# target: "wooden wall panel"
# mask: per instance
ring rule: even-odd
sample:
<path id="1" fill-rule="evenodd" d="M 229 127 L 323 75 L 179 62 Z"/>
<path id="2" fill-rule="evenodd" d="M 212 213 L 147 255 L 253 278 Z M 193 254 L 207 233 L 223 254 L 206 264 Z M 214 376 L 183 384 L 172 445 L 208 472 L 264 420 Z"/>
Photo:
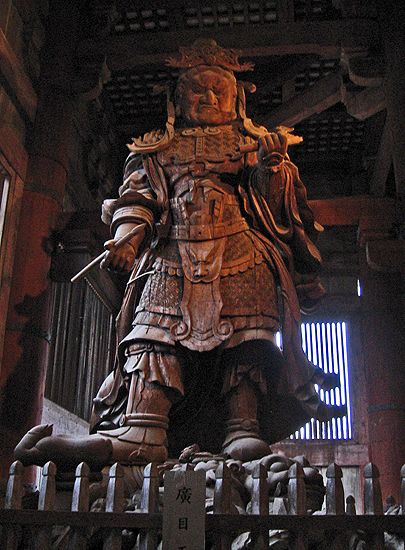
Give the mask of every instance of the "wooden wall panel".
<path id="1" fill-rule="evenodd" d="M 14 255 L 23 190 L 24 185 L 22 180 L 16 173 L 0 152 L 0 177 L 3 177 L 7 183 L 8 188 L 7 197 L 3 196 L 3 203 L 2 203 L 4 218 L 2 229 L 2 236 L 0 244 L 0 371 L 1 369 L 3 348 L 9 297 L 14 263 Z"/>
<path id="2" fill-rule="evenodd" d="M 75 284 L 68 282 L 53 282 L 51 290 L 51 316 L 50 351 L 45 393 L 46 397 L 85 420 L 89 420 L 93 399 L 102 382 L 112 368 L 114 357 L 114 315 L 86 281 L 85 279 Z"/>

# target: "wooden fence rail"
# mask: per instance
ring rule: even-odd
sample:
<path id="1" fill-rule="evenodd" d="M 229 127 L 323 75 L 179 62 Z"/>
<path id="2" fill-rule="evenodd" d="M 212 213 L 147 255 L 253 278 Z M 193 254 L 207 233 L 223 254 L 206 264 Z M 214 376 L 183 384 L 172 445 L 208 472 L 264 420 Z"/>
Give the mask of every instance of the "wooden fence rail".
<path id="1" fill-rule="evenodd" d="M 269 531 L 282 530 L 288 532 L 288 547 L 293 550 L 306 550 L 310 540 L 319 539 L 322 533 L 323 548 L 350 549 L 349 539 L 358 532 L 368 550 L 382 550 L 384 546 L 384 531 L 405 537 L 405 465 L 400 471 L 402 513 L 384 516 L 378 470 L 374 464 L 368 464 L 364 470 L 364 515 L 357 515 L 353 497 L 344 498 L 341 467 L 331 463 L 327 470 L 325 514 L 307 515 L 306 492 L 303 469 L 300 464 L 293 464 L 288 471 L 288 497 L 275 496 L 270 515 L 266 468 L 259 463 L 252 473 L 253 488 L 249 514 L 241 515 L 232 503 L 232 472 L 224 461 L 216 470 L 213 504 L 213 513 L 202 513 L 207 540 L 211 542 L 214 549 L 229 550 L 237 534 L 250 532 L 250 542 L 256 548 L 269 548 Z M 53 526 L 64 526 L 59 537 L 64 542 L 59 547 L 65 549 L 79 550 L 88 548 L 89 535 L 99 530 L 102 550 L 118 550 L 122 548 L 122 533 L 124 529 L 138 533 L 138 549 L 151 550 L 158 547 L 165 514 L 170 512 L 174 530 L 183 528 L 187 528 L 186 517 L 176 519 L 176 507 L 184 514 L 181 502 L 190 502 L 191 488 L 178 485 L 180 479 L 191 479 L 195 473 L 199 483 L 205 483 L 200 472 L 192 472 L 190 465 L 181 465 L 180 472 L 187 472 L 187 476 L 167 476 L 177 484 L 172 495 L 177 495 L 172 509 L 159 511 L 159 472 L 156 464 L 149 464 L 145 469 L 139 510 L 132 513 L 123 513 L 124 505 L 123 467 L 116 463 L 110 468 L 104 512 L 89 512 L 89 467 L 83 463 L 76 468 L 70 511 L 56 510 L 55 465 L 49 461 L 43 468 L 37 510 L 22 509 L 24 467 L 17 461 L 11 465 L 4 504 L 4 508 L 0 510 L 1 548 L 6 550 L 59 548 L 52 530 Z M 175 546 L 188 549 L 199 550 L 196 546 Z M 173 550 L 174 546 L 167 547 L 163 541 L 163 549 Z"/>

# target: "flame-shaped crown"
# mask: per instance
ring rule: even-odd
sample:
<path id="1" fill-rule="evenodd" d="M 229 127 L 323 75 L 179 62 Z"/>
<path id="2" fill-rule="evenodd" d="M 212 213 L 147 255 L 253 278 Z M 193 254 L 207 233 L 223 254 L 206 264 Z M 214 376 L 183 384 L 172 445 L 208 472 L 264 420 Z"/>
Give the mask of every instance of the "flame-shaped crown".
<path id="1" fill-rule="evenodd" d="M 253 70 L 254 64 L 249 62 L 245 63 L 240 63 L 238 58 L 242 54 L 241 50 L 231 49 L 225 49 L 218 45 L 214 39 L 197 39 L 191 47 L 179 47 L 179 51 L 180 55 L 176 57 L 171 57 L 166 60 L 167 65 L 173 67 L 187 69 L 198 66 L 203 65 L 219 66 L 227 70 L 240 72 Z"/>

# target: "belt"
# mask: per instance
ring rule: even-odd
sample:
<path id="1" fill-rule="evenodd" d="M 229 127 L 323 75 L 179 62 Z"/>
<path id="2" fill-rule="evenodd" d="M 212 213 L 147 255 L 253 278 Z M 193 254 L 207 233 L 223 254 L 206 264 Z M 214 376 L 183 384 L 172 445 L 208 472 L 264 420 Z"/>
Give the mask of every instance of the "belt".
<path id="1" fill-rule="evenodd" d="M 225 206 L 235 206 L 239 207 L 240 205 L 238 198 L 234 194 L 229 194 L 223 193 L 221 203 Z M 169 199 L 171 210 L 175 209 L 180 211 L 189 203 L 182 198 L 177 197 L 175 198 Z M 217 187 L 211 187 L 211 189 L 215 191 Z M 217 186 L 220 191 L 220 186 Z"/>
<path id="2" fill-rule="evenodd" d="M 236 222 L 232 223 L 221 223 L 213 225 L 206 224 L 204 225 L 173 225 L 170 230 L 169 237 L 174 240 L 197 241 L 203 241 L 217 239 L 235 234 L 240 233 L 249 229 L 248 223 L 244 219 L 240 219 Z"/>

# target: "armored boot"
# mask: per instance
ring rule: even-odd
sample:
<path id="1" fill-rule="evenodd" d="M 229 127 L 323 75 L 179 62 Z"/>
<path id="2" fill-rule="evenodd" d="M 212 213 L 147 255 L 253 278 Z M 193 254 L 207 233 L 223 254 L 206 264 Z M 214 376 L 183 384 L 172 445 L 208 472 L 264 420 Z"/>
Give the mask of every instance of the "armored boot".
<path id="1" fill-rule="evenodd" d="M 257 396 L 254 388 L 245 377 L 228 395 L 228 420 L 226 423 L 226 436 L 223 443 L 222 452 L 228 454 L 235 460 L 248 461 L 260 458 L 267 455 L 271 452 L 270 446 L 259 437 L 259 427 L 257 419 Z"/>
<path id="2" fill-rule="evenodd" d="M 33 428 L 24 436 L 14 450 L 15 458 L 19 460 L 26 466 L 33 464 L 42 465 L 51 460 L 57 465 L 58 471 L 73 471 L 80 462 L 85 461 L 92 470 L 100 470 L 103 466 L 116 462 L 139 464 L 145 464 L 149 462 L 164 462 L 168 457 L 166 433 L 168 426 L 168 413 L 172 404 L 162 387 L 154 383 L 146 383 L 137 375 L 133 373 L 131 381 L 127 412 L 123 420 L 123 426 L 117 429 L 101 431 L 86 437 L 75 438 L 63 435 L 52 436 L 52 425 L 40 425 Z"/>
<path id="3" fill-rule="evenodd" d="M 134 373 L 131 380 L 127 409 L 122 421 L 122 427 L 114 430 L 98 431 L 99 435 L 110 440 L 113 448 L 113 461 L 143 464 L 150 462 L 163 462 L 168 458 L 167 444 L 168 414 L 172 404 L 162 387 L 155 383 L 145 382 L 141 377 Z"/>

